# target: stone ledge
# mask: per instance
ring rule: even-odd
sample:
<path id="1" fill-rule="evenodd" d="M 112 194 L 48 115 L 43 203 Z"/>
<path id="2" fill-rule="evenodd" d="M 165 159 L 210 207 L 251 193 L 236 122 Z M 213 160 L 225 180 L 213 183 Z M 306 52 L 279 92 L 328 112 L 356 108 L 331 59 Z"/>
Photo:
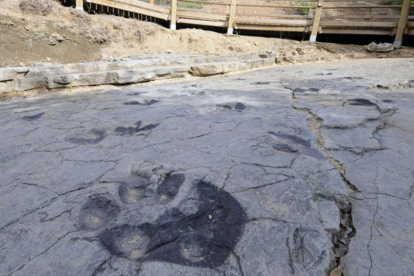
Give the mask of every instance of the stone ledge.
<path id="1" fill-rule="evenodd" d="M 97 62 L 65 64 L 41 64 L 29 67 L 0 68 L 0 98 L 10 97 L 14 93 L 20 93 L 28 91 L 37 92 L 43 89 L 71 88 L 73 87 L 107 85 L 128 85 L 166 79 L 181 78 L 189 76 L 198 77 L 211 76 L 272 66 L 283 63 L 310 62 L 320 61 L 320 58 L 305 53 L 289 55 L 285 52 L 278 52 L 268 51 L 254 54 L 219 56 L 204 56 L 184 55 L 133 57 Z"/>

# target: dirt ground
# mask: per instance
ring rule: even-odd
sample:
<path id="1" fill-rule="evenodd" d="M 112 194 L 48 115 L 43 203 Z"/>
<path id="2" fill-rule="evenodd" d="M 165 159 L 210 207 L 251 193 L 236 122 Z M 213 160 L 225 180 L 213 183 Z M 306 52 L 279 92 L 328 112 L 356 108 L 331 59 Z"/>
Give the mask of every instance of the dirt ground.
<path id="1" fill-rule="evenodd" d="M 91 15 L 85 12 L 62 6 L 59 2 L 48 0 L 0 0 L 0 67 L 31 65 L 41 62 L 62 63 L 92 61 L 131 55 L 165 53 L 165 52 L 180 53 L 218 54 L 241 53 L 247 53 L 271 50 L 276 51 L 292 50 L 304 45 L 311 46 L 319 56 L 346 53 L 355 53 L 354 57 L 378 56 L 378 54 L 368 54 L 363 46 L 301 42 L 272 38 L 233 36 L 229 37 L 219 33 L 194 29 L 188 29 L 172 31 L 154 23 L 129 19 L 108 15 Z M 386 57 L 414 57 L 414 49 L 403 48 L 386 55 Z M 42 3 L 47 4 L 47 9 L 41 11 L 35 8 Z"/>

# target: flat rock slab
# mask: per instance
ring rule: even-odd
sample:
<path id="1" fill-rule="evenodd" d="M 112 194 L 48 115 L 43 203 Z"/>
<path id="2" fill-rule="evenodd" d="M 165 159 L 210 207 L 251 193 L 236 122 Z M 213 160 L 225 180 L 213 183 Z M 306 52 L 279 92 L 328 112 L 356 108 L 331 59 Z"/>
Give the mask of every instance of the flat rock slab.
<path id="1" fill-rule="evenodd" d="M 5 275 L 257 275 L 325 275 L 342 263 L 345 275 L 413 275 L 414 238 L 413 159 L 414 154 L 413 89 L 371 90 L 379 84 L 390 86 L 408 81 L 414 69 L 414 59 L 285 66 L 236 76 L 130 89 L 12 99 L 0 102 L 0 218 L 0 271 Z M 210 68 L 197 68 L 196 72 L 207 72 Z"/>

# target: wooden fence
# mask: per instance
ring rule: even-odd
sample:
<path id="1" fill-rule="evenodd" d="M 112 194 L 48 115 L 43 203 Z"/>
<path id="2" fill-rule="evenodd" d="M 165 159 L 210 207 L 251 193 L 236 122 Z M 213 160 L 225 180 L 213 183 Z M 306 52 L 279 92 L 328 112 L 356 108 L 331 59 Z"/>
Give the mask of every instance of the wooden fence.
<path id="1" fill-rule="evenodd" d="M 232 34 L 236 30 L 255 30 L 285 32 L 298 32 L 310 34 L 310 41 L 316 41 L 318 34 L 344 34 L 367 35 L 384 35 L 395 36 L 395 45 L 400 46 L 403 40 L 403 36 L 410 36 L 414 34 L 414 6 L 411 0 L 390 1 L 384 4 L 379 1 L 373 1 L 368 5 L 367 1 L 345 0 L 269 0 L 265 1 L 239 0 L 169 0 L 170 5 L 155 5 L 153 0 L 148 0 L 149 3 L 137 0 L 75 0 L 77 9 L 111 9 L 168 21 L 171 29 L 176 29 L 177 24 L 184 24 L 227 28 L 228 34 Z"/>

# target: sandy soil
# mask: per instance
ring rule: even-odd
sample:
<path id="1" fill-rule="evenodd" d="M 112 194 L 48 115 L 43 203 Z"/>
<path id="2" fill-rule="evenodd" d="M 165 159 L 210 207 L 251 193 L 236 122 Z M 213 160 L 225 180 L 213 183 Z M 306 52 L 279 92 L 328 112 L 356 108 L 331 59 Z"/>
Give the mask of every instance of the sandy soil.
<path id="1" fill-rule="evenodd" d="M 322 56 L 334 53 L 355 53 L 355 57 L 367 56 L 365 48 L 361 46 L 302 42 L 285 40 L 274 38 L 231 36 L 227 36 L 218 33 L 194 29 L 172 31 L 154 23 L 129 19 L 108 15 L 91 15 L 84 12 L 62 6 L 59 2 L 51 0 L 0 0 L 0 67 L 30 65 L 41 62 L 63 63 L 87 61 L 91 61 L 131 55 L 172 52 L 173 53 L 225 54 L 234 53 L 249 53 L 269 50 L 278 51 L 290 51 L 302 46 L 312 47 L 315 53 Z M 22 9 L 21 3 L 28 2 L 38 4 L 42 2 L 48 4 L 48 9 L 44 12 L 38 12 L 34 9 L 26 8 Z M 414 56 L 414 51 L 410 49 L 399 49 L 386 57 L 407 57 Z"/>

